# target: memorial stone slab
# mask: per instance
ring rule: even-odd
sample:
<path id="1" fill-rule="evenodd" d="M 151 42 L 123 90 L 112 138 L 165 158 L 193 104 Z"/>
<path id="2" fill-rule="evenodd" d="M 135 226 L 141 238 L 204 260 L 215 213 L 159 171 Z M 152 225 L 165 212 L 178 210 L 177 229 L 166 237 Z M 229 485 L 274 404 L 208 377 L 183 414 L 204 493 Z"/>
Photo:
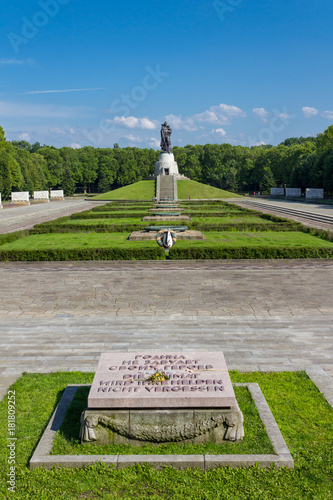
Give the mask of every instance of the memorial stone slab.
<path id="1" fill-rule="evenodd" d="M 14 203 L 21 203 L 30 204 L 29 197 L 29 192 L 12 192 L 11 195 L 11 201 Z"/>
<path id="2" fill-rule="evenodd" d="M 147 443 L 177 442 L 181 441 L 196 443 L 213 442 L 220 443 L 224 440 L 238 441 L 244 437 L 243 417 L 237 403 L 224 357 L 222 352 L 202 352 L 198 353 L 174 352 L 164 353 L 149 352 L 145 353 L 102 353 L 88 397 L 88 407 L 81 416 L 81 440 L 88 442 L 112 443 L 141 445 Z M 154 378 L 158 374 L 159 379 Z"/>
<path id="3" fill-rule="evenodd" d="M 34 191 L 33 196 L 34 200 L 43 201 L 49 202 L 49 192 L 47 191 Z"/>
<path id="4" fill-rule="evenodd" d="M 50 193 L 51 195 L 51 199 L 64 199 L 64 191 L 62 190 L 54 190 Z"/>
<path id="5" fill-rule="evenodd" d="M 306 191 L 306 199 L 323 199 L 324 197 L 324 190 L 322 189 L 307 188 Z"/>
<path id="6" fill-rule="evenodd" d="M 271 188 L 271 196 L 284 196 L 284 188 Z"/>
<path id="7" fill-rule="evenodd" d="M 222 352 L 186 353 L 146 353 L 141 354 L 127 353 L 102 353 L 88 398 L 88 408 L 183 408 L 225 408 L 236 407 L 237 404 L 224 357 Z M 157 371 L 164 371 L 169 378 L 159 385 L 154 384 L 148 380 L 151 375 Z"/>
<path id="8" fill-rule="evenodd" d="M 301 188 L 286 188 L 286 198 L 297 198 L 301 197 Z"/>

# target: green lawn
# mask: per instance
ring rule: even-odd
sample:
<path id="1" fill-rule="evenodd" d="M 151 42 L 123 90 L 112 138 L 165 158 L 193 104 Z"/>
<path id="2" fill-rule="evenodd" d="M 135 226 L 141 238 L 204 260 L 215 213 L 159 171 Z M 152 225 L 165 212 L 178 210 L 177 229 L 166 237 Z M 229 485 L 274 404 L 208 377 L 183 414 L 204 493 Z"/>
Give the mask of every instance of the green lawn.
<path id="1" fill-rule="evenodd" d="M 208 240 L 178 240 L 175 247 L 189 247 L 193 248 L 198 247 L 262 247 L 324 247 L 333 248 L 333 243 L 305 233 L 297 232 L 264 232 L 230 231 L 216 232 L 215 231 L 204 233 Z M 44 250 L 94 248 L 123 247 L 133 247 L 137 248 L 157 245 L 155 241 L 127 241 L 128 233 L 94 233 L 93 231 L 84 233 L 57 233 L 33 235 L 5 244 L 0 247 L 0 251 L 25 250 Z"/>
<path id="2" fill-rule="evenodd" d="M 94 200 L 151 200 L 155 195 L 155 180 L 147 181 L 141 181 L 112 191 L 101 194 L 90 199 Z"/>
<path id="3" fill-rule="evenodd" d="M 100 463 L 80 469 L 55 468 L 51 470 L 40 468 L 30 471 L 28 467 L 29 460 L 67 384 L 92 383 L 92 373 L 24 374 L 12 387 L 16 396 L 16 468 L 17 486 L 15 494 L 8 492 L 6 483 L 8 470 L 7 425 L 7 398 L 0 403 L 0 474 L 3 479 L 0 483 L 0 497 L 4 499 L 31 500 L 73 500 L 77 499 L 130 500 L 323 500 L 333 499 L 333 410 L 304 372 L 266 373 L 241 373 L 230 371 L 232 382 L 258 382 L 278 424 L 295 462 L 295 469 L 259 468 L 255 466 L 243 468 L 219 468 L 205 471 L 193 470 L 178 471 L 169 466 L 157 472 L 147 465 L 118 470 Z"/>
<path id="4" fill-rule="evenodd" d="M 130 217 L 128 218 L 118 218 L 114 217 L 110 213 L 110 218 L 90 219 L 69 219 L 62 222 L 61 221 L 61 225 L 80 225 L 82 224 L 91 226 L 98 225 L 117 225 L 119 226 L 123 224 L 136 224 L 149 225 L 150 223 L 143 221 L 139 218 Z M 214 224 L 223 224 L 228 223 L 232 224 L 245 223 L 243 224 L 249 223 L 272 224 L 272 221 L 267 220 L 257 216 L 246 215 L 238 218 L 237 216 L 215 217 L 192 217 L 193 222 Z M 188 222 L 185 223 L 188 225 Z M 175 223 L 176 221 L 172 222 Z"/>
<path id="5" fill-rule="evenodd" d="M 241 197 L 240 195 L 233 193 L 220 189 L 195 181 L 191 180 L 178 180 L 177 183 L 177 189 L 178 199 L 187 199 L 189 195 L 193 199 L 219 199 L 234 198 Z"/>
<path id="6" fill-rule="evenodd" d="M 230 215 L 223 217 L 224 216 L 218 217 L 209 217 L 209 213 L 206 217 L 198 217 L 192 216 L 192 221 L 204 224 L 227 224 L 225 223 L 232 224 L 250 224 L 254 223 L 263 224 L 272 224 L 272 221 L 263 218 L 259 216 L 251 216 L 250 213 L 240 217 L 236 215 L 234 216 Z"/>
<path id="7" fill-rule="evenodd" d="M 80 415 L 87 407 L 87 399 L 90 388 L 85 388 L 79 389 L 74 400 L 67 412 L 65 421 L 61 429 L 57 434 L 52 451 L 53 455 L 88 455 L 141 454 L 218 454 L 229 454 L 274 453 L 274 449 L 271 444 L 261 421 L 255 405 L 247 388 L 241 387 L 235 387 L 236 398 L 244 417 L 244 427 L 245 437 L 240 443 L 225 442 L 221 444 L 216 444 L 208 443 L 200 445 L 175 443 L 166 443 L 155 446 L 147 444 L 143 446 L 123 445 L 101 445 L 94 443 L 87 443 L 81 444 L 79 439 L 80 423 Z"/>
<path id="8" fill-rule="evenodd" d="M 260 232 L 238 231 L 225 231 L 219 232 L 211 231 L 204 234 L 208 241 L 200 240 L 189 240 L 177 241 L 177 247 L 216 247 L 274 247 L 316 247 L 314 248 L 324 247 L 333 248 L 333 242 L 323 240 L 315 236 L 309 234 L 298 232 L 285 232 L 281 231 L 273 232 L 268 231 Z"/>
<path id="9" fill-rule="evenodd" d="M 137 224 L 148 225 L 147 222 L 141 221 L 141 218 L 135 217 L 137 218 L 132 217 L 126 218 L 117 218 L 111 216 L 110 218 L 92 219 L 70 219 L 62 222 L 61 225 L 82 225 L 82 224 L 91 226 L 110 225 L 115 225 L 120 226 L 124 224 Z"/>
<path id="10" fill-rule="evenodd" d="M 126 241 L 130 233 L 102 233 L 86 232 L 84 233 L 67 233 L 59 234 L 55 233 L 51 234 L 32 235 L 0 247 L 0 251 L 5 250 L 51 250 L 64 249 L 68 250 L 72 249 L 91 248 L 126 247 L 134 247 L 138 248 L 153 244 L 156 245 L 154 241 L 150 242 L 132 241 Z"/>

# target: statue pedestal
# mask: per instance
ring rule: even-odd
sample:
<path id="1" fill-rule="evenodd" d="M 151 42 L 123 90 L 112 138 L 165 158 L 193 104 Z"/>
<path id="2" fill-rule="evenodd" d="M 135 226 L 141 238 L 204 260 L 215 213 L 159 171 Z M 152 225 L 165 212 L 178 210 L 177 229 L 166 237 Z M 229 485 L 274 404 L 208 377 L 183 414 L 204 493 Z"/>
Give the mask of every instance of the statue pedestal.
<path id="1" fill-rule="evenodd" d="M 155 171 L 155 175 L 179 175 L 178 166 L 177 162 L 175 162 L 173 153 L 168 153 L 162 152 L 161 154 L 160 152 L 159 160 L 156 164 Z"/>

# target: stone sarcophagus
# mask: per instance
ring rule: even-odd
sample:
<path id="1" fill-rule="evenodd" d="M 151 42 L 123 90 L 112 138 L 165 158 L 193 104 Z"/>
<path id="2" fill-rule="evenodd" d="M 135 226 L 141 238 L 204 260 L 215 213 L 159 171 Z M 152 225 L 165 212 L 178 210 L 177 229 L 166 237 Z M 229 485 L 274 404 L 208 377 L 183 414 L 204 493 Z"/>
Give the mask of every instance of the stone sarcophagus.
<path id="1" fill-rule="evenodd" d="M 238 406 L 222 352 L 181 353 L 151 353 L 118 353 L 102 354 L 88 398 L 88 407 L 81 415 L 81 441 L 116 444 L 127 444 L 142 445 L 147 443 L 188 442 L 196 444 L 210 442 L 220 443 L 224 440 L 239 441 L 244 437 L 242 414 Z"/>

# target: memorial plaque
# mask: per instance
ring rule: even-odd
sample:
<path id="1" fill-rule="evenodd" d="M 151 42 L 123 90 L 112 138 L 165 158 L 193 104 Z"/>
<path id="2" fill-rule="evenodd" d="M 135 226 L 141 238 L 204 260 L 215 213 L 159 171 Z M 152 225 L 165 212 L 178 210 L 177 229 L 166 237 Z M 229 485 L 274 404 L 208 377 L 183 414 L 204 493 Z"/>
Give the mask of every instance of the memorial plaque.
<path id="1" fill-rule="evenodd" d="M 63 199 L 64 197 L 64 191 L 62 190 L 54 190 L 50 193 L 51 195 L 51 199 Z"/>
<path id="2" fill-rule="evenodd" d="M 29 192 L 12 192 L 11 195 L 11 201 L 14 203 L 25 203 L 30 204 L 29 199 Z"/>
<path id="3" fill-rule="evenodd" d="M 297 197 L 295 198 L 301 197 L 301 188 L 286 188 L 286 198 L 290 198 Z"/>
<path id="4" fill-rule="evenodd" d="M 34 196 L 34 200 L 50 201 L 49 200 L 49 192 L 47 191 L 34 191 L 33 198 Z"/>
<path id="5" fill-rule="evenodd" d="M 307 188 L 306 191 L 306 199 L 323 199 L 324 197 L 324 191 L 323 189 L 311 188 Z"/>
<path id="6" fill-rule="evenodd" d="M 198 352 L 130 353 L 102 353 L 88 398 L 88 408 L 111 409 L 153 409 L 218 408 L 238 408 L 225 360 L 222 352 Z M 166 380 L 159 383 L 153 382 L 148 379 L 157 372 L 166 374 Z"/>
<path id="7" fill-rule="evenodd" d="M 271 196 L 284 196 L 284 188 L 271 188 Z"/>

